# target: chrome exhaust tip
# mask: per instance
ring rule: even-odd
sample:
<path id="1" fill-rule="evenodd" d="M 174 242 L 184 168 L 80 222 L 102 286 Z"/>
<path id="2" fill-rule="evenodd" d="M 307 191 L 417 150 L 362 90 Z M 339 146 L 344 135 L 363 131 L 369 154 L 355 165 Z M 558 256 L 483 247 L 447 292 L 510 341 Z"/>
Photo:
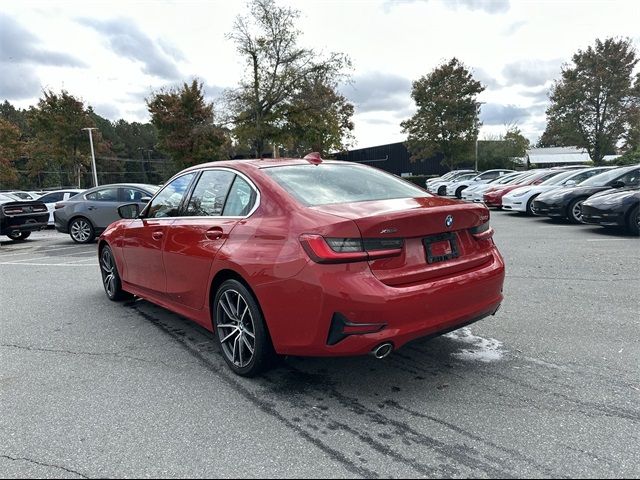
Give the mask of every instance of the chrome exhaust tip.
<path id="1" fill-rule="evenodd" d="M 371 353 L 376 359 L 384 359 L 392 353 L 393 349 L 393 344 L 388 342 L 380 345 L 374 348 Z"/>

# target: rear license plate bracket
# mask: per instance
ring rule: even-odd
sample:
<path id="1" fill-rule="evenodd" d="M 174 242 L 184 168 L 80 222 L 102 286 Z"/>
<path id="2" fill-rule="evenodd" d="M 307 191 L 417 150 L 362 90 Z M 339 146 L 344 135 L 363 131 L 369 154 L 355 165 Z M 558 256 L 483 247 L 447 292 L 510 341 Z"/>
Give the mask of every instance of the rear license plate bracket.
<path id="1" fill-rule="evenodd" d="M 456 258 L 459 256 L 459 250 L 456 235 L 452 232 L 448 232 L 423 238 L 423 242 L 426 251 L 427 261 L 430 264 L 441 262 Z"/>

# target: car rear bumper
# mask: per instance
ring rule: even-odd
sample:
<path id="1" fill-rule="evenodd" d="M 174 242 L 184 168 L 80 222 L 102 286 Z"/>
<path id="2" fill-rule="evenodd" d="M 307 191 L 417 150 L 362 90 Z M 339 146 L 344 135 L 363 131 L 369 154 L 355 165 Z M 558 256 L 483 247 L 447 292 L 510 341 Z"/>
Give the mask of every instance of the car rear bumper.
<path id="1" fill-rule="evenodd" d="M 5 235 L 15 231 L 25 232 L 29 232 L 41 230 L 47 227 L 49 214 L 47 213 L 26 216 L 20 215 L 14 217 L 8 216 L 3 217 L 0 226 L 0 234 Z"/>
<path id="2" fill-rule="evenodd" d="M 367 264 L 344 267 L 310 264 L 296 278 L 257 287 L 255 291 L 262 306 L 276 351 L 280 354 L 307 356 L 345 356 L 366 354 L 382 343 L 391 342 L 396 349 L 414 339 L 441 334 L 495 313 L 501 303 L 504 278 L 504 263 L 495 246 L 491 251 L 490 260 L 480 268 L 406 287 L 393 287 L 385 285 L 374 276 Z M 350 335 L 331 345 L 328 338 L 335 314 L 354 325 L 369 324 L 380 325 L 380 330 L 372 333 Z M 269 299 L 281 298 L 284 291 L 289 301 L 284 303 Z"/>

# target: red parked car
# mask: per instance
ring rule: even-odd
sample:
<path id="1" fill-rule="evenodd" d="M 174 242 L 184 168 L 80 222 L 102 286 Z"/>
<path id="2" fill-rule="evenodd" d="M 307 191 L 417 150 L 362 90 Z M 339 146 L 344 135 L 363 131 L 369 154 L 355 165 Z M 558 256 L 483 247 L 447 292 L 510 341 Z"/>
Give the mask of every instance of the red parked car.
<path id="1" fill-rule="evenodd" d="M 537 185 L 550 178 L 560 173 L 564 173 L 564 170 L 559 169 L 557 170 L 546 170 L 539 172 L 535 172 L 530 175 L 520 179 L 519 181 L 513 184 L 495 187 L 486 191 L 483 196 L 484 204 L 489 207 L 502 208 L 502 199 L 506 194 L 519 187 L 531 185 Z"/>
<path id="2" fill-rule="evenodd" d="M 214 332 L 226 362 L 235 373 L 251 377 L 266 367 L 276 355 L 339 356 L 373 353 L 380 359 L 413 339 L 448 332 L 497 312 L 502 299 L 504 263 L 492 239 L 488 210 L 484 206 L 435 197 L 412 184 L 377 169 L 347 162 L 325 161 L 313 153 L 303 159 L 250 160 L 208 163 L 187 169 L 170 180 L 139 214 L 136 203 L 120 207 L 121 220 L 111 224 L 99 239 L 99 256 L 104 289 L 113 301 L 134 294 L 191 319 Z"/>

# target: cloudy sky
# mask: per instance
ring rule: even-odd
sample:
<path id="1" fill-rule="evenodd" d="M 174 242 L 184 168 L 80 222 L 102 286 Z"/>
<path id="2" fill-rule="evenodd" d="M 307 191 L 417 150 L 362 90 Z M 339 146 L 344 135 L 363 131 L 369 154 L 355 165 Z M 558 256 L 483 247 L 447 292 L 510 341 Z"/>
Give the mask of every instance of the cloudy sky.
<path id="1" fill-rule="evenodd" d="M 343 87 L 343 93 L 356 105 L 354 146 L 363 147 L 404 140 L 399 123 L 412 114 L 411 82 L 453 56 L 460 58 L 488 88 L 481 96 L 483 129 L 480 137 L 502 133 L 506 124 L 516 123 L 533 142 L 544 130 L 548 88 L 562 66 L 576 50 L 592 44 L 595 38 L 614 36 L 631 37 L 640 50 L 640 15 L 637 0 L 307 0 L 303 1 L 281 0 L 303 12 L 299 24 L 305 45 L 324 52 L 339 51 L 348 54 L 353 61 L 352 83 Z M 235 86 L 243 71 L 243 61 L 236 56 L 233 44 L 225 38 L 236 16 L 244 11 L 244 1 L 58 1 L 0 1 L 0 101 L 5 99 L 22 108 L 36 103 L 43 89 L 65 89 L 92 105 L 98 113 L 110 119 L 148 120 L 144 99 L 153 90 L 199 77 L 213 100 L 223 89 Z"/>

